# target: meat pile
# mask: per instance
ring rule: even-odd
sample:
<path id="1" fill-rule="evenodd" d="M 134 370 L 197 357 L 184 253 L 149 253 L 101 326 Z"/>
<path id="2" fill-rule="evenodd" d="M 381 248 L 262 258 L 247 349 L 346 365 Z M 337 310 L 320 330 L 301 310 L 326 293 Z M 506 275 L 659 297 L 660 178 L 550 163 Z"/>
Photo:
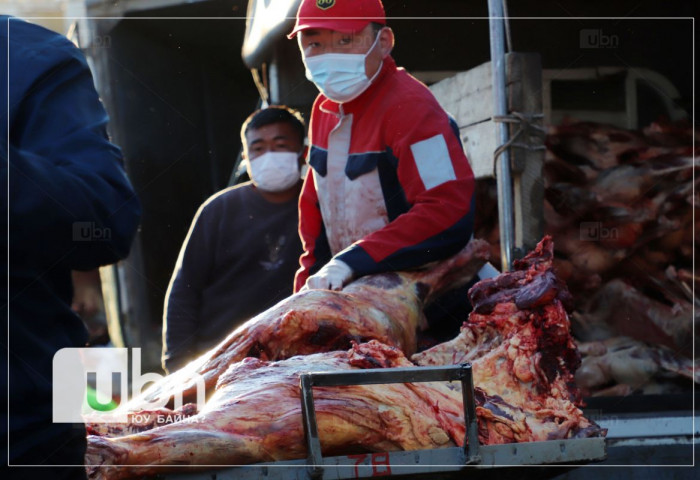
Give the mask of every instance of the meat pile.
<path id="1" fill-rule="evenodd" d="M 544 167 L 545 197 L 545 231 L 555 239 L 555 271 L 568 285 L 575 300 L 572 324 L 575 337 L 579 342 L 598 342 L 595 347 L 583 346 L 584 366 L 589 352 L 601 352 L 606 341 L 616 353 L 607 357 L 606 363 L 620 363 L 618 370 L 635 361 L 631 354 L 639 356 L 644 345 L 647 359 L 672 358 L 675 364 L 692 365 L 692 344 L 700 316 L 693 317 L 693 305 L 700 306 L 692 291 L 700 283 L 693 275 L 693 251 L 699 247 L 693 233 L 700 225 L 697 162 L 693 163 L 693 154 L 697 147 L 691 126 L 655 123 L 637 132 L 591 122 L 573 122 L 550 128 Z M 653 375 L 624 377 L 639 380 L 613 389 L 620 382 L 615 375 L 597 375 L 586 378 L 584 394 L 590 395 L 659 390 L 659 380 L 666 380 L 674 371 L 666 368 L 669 363 L 658 360 Z M 498 225 L 488 220 L 477 228 L 476 234 L 492 243 L 494 250 L 498 249 Z M 495 187 L 485 182 L 479 188 L 481 205 L 485 210 L 496 208 Z M 692 385 L 683 374 L 678 381 L 687 389 Z M 632 349 L 619 347 L 632 341 L 643 342 Z"/>
<path id="2" fill-rule="evenodd" d="M 580 363 L 580 357 L 571 335 L 566 307 L 571 305 L 572 299 L 564 283 L 553 272 L 553 244 L 550 236 L 545 238 L 532 253 L 514 262 L 514 271 L 477 283 L 469 292 L 474 310 L 456 338 L 413 356 L 413 361 L 419 365 L 448 365 L 469 362 L 473 364 L 474 382 L 485 394 L 499 400 L 494 410 L 483 404 L 476 409 L 480 420 L 480 435 L 486 437 L 486 443 L 503 443 L 566 438 L 602 434 L 597 426 L 584 418 L 580 409 L 581 397 L 573 376 Z M 498 410 L 518 413 L 507 422 Z"/>
<path id="3" fill-rule="evenodd" d="M 667 347 L 649 344 L 623 336 L 615 336 L 602 341 L 583 342 L 578 345 L 583 357 L 583 361 L 575 376 L 577 384 L 586 396 L 626 396 L 636 391 L 645 394 L 657 394 L 680 393 L 685 390 L 682 380 L 692 380 L 700 385 L 700 369 L 697 360 L 693 361 L 686 357 L 676 354 Z"/>
<path id="4" fill-rule="evenodd" d="M 569 301 L 567 290 L 552 272 L 552 239 L 545 239 L 534 252 L 518 263 L 518 270 L 475 285 L 469 293 L 477 308 L 456 339 L 413 356 L 411 362 L 399 348 L 377 340 L 353 341 L 351 348 L 310 354 L 311 346 L 295 346 L 296 354 L 284 360 L 270 360 L 274 352 L 265 344 L 234 360 L 229 351 L 242 339 L 233 334 L 203 360 L 184 368 L 216 373 L 210 375 L 211 391 L 203 408 L 194 412 L 188 404 L 179 413 L 162 409 L 157 412 L 138 412 L 138 402 L 129 405 L 141 421 L 123 425 L 91 425 L 86 461 L 90 478 L 121 478 L 165 472 L 170 464 L 180 466 L 232 465 L 303 458 L 306 454 L 301 415 L 299 376 L 303 372 L 448 364 L 471 360 L 474 369 L 480 442 L 490 444 L 602 435 L 606 433 L 584 418 L 577 406 L 579 395 L 571 377 L 580 360 L 569 333 L 569 322 L 563 305 Z M 388 451 L 438 448 L 463 444 L 465 431 L 460 383 L 427 383 L 314 388 L 315 410 L 323 455 L 345 454 L 360 451 Z M 423 272 L 376 275 L 349 286 L 341 293 L 375 295 L 377 308 L 398 307 L 390 304 L 389 294 L 413 292 L 420 298 L 428 299 L 445 283 L 460 278 L 458 264 L 467 270 L 482 263 L 489 246 L 479 241 L 456 257 Z M 281 329 L 272 316 L 269 337 L 285 352 L 299 339 L 297 332 Z M 287 309 L 297 309 L 296 302 L 337 301 L 334 291 L 295 295 L 288 299 Z M 177 389 L 171 377 L 182 378 L 177 371 L 152 388 L 149 396 L 174 395 Z M 154 417 L 180 414 L 180 420 L 174 423 L 153 421 Z M 203 368 L 222 355 L 227 358 L 215 367 Z M 382 310 L 386 317 L 393 317 L 394 310 Z M 359 331 L 359 340 L 371 336 Z M 178 390 L 188 390 L 189 386 L 183 383 Z M 244 325 L 242 332 L 254 331 Z"/>

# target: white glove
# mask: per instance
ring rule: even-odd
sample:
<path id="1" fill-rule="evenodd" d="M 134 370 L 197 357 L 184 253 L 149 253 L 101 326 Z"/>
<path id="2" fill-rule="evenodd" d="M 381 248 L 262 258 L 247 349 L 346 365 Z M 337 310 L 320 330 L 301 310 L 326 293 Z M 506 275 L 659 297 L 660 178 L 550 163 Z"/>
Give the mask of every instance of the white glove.
<path id="1" fill-rule="evenodd" d="M 339 290 L 351 280 L 353 276 L 353 271 L 347 264 L 342 261 L 335 259 L 331 259 L 328 263 L 321 268 L 316 274 L 308 278 L 302 290 L 315 289 L 320 289 Z"/>

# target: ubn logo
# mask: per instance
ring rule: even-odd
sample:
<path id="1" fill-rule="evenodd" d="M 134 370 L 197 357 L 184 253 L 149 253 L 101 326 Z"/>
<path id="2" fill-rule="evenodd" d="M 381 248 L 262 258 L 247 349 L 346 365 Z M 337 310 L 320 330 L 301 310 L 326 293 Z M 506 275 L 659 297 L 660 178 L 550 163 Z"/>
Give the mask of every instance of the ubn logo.
<path id="1" fill-rule="evenodd" d="M 599 222 L 582 222 L 580 225 L 580 241 L 618 240 L 618 233 L 617 228 L 609 228 L 605 227 Z"/>
<path id="2" fill-rule="evenodd" d="M 111 46 L 111 36 L 105 35 L 103 36 L 97 35 L 93 37 L 92 42 L 93 46 L 99 48 L 110 48 Z"/>
<path id="3" fill-rule="evenodd" d="M 601 29 L 582 29 L 580 32 L 580 48 L 617 48 L 619 45 L 619 37 L 616 35 L 605 35 Z"/>
<path id="4" fill-rule="evenodd" d="M 109 241 L 111 238 L 111 231 L 108 227 L 100 228 L 93 222 L 73 222 L 73 241 Z"/>
<path id="5" fill-rule="evenodd" d="M 156 410 L 166 406 L 170 398 L 161 398 L 151 401 L 145 401 L 127 410 L 125 406 L 129 399 L 129 379 L 133 398 L 144 392 L 146 386 L 163 378 L 159 373 L 141 373 L 141 348 L 133 348 L 132 360 L 131 379 L 128 374 L 129 357 L 127 348 L 65 348 L 58 351 L 53 358 L 53 422 L 58 423 L 81 423 L 88 419 L 90 423 L 128 423 L 128 413 L 136 408 L 140 410 Z M 198 412 L 204 405 L 205 389 L 204 378 L 195 374 L 188 380 L 196 384 Z M 182 393 L 174 397 L 174 409 L 180 408 L 183 403 Z"/>

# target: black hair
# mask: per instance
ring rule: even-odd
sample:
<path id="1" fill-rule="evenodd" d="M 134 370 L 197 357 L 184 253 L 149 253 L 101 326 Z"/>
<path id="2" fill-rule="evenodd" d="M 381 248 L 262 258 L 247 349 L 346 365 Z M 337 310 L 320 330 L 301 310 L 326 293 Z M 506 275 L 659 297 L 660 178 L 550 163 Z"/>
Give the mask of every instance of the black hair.
<path id="1" fill-rule="evenodd" d="M 300 145 L 304 145 L 306 133 L 303 118 L 299 112 L 284 105 L 278 106 L 270 106 L 266 108 L 255 111 L 245 120 L 241 128 L 241 138 L 244 145 L 246 141 L 245 136 L 251 129 L 258 129 L 265 126 L 277 123 L 287 123 L 292 126 L 299 136 Z"/>
<path id="2" fill-rule="evenodd" d="M 371 22 L 370 24 L 372 28 L 372 30 L 375 36 L 375 39 L 378 34 L 383 28 L 387 27 L 387 25 L 381 24 L 377 22 Z"/>

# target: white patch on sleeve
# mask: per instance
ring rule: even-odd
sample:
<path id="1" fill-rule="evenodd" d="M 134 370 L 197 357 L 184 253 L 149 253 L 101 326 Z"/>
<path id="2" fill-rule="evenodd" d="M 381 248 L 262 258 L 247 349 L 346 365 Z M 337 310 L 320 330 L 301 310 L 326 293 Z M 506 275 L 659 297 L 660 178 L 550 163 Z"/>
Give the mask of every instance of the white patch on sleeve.
<path id="1" fill-rule="evenodd" d="M 411 150 L 420 176 L 427 190 L 440 185 L 448 181 L 457 179 L 455 173 L 445 140 L 441 133 L 435 136 L 411 145 Z"/>

